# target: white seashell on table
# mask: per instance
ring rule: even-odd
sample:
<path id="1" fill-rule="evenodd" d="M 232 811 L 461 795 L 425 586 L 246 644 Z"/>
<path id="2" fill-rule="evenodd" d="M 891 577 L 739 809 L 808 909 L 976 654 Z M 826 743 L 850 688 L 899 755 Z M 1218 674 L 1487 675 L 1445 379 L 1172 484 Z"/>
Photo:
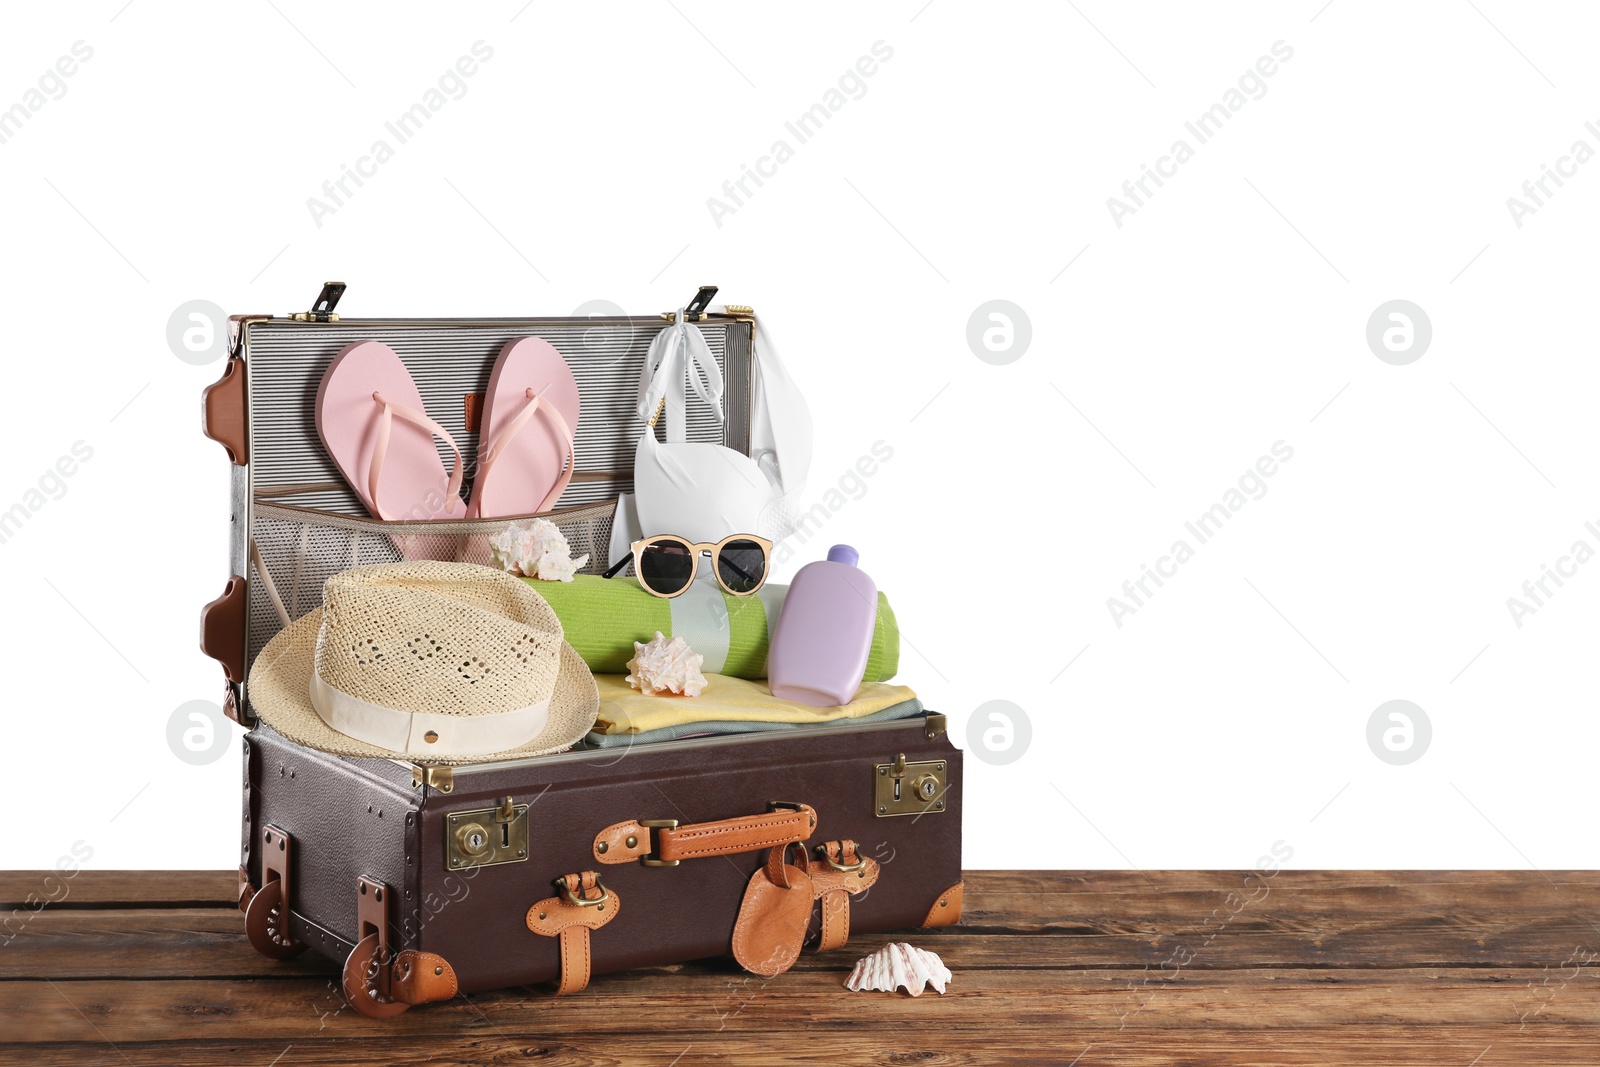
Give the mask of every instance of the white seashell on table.
<path id="1" fill-rule="evenodd" d="M 937 954 L 917 948 L 907 943 L 891 943 L 858 961 L 845 983 L 851 991 L 894 991 L 902 986 L 913 996 L 920 996 L 928 984 L 942 995 L 953 976 Z"/>

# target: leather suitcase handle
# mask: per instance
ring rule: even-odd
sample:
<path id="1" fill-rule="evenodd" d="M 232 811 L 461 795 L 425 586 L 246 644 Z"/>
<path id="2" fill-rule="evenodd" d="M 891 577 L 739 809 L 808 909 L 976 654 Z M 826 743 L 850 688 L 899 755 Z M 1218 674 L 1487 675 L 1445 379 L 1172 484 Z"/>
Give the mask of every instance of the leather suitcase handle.
<path id="1" fill-rule="evenodd" d="M 675 866 L 684 860 L 762 850 L 806 841 L 817 828 L 817 813 L 809 805 L 773 802 L 767 813 L 687 825 L 671 819 L 632 820 L 612 825 L 596 835 L 593 848 L 596 860 L 607 865 L 639 860 L 648 866 Z"/>
<path id="2" fill-rule="evenodd" d="M 234 465 L 243 466 L 248 463 L 246 376 L 244 361 L 236 356 L 228 360 L 221 378 L 203 391 L 203 431 L 205 435 L 223 445 Z"/>
<path id="3" fill-rule="evenodd" d="M 816 826 L 816 812 L 808 806 L 799 804 L 793 808 L 782 808 L 765 814 L 739 817 L 705 823 L 659 828 L 656 832 L 656 852 L 653 858 L 665 863 L 674 863 L 682 860 L 755 851 L 803 841 L 810 837 Z"/>
<path id="4" fill-rule="evenodd" d="M 200 648 L 203 653 L 221 663 L 228 681 L 242 685 L 245 679 L 247 589 L 245 578 L 236 575 L 229 578 L 222 594 L 202 608 L 200 623 Z"/>

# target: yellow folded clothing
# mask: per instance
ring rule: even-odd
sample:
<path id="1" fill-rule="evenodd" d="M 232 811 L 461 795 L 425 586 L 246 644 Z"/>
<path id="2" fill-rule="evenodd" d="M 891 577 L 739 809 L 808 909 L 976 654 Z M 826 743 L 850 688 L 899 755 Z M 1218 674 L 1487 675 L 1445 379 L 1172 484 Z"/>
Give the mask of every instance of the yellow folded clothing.
<path id="1" fill-rule="evenodd" d="M 620 674 L 595 674 L 600 697 L 599 717 L 594 731 L 610 735 L 639 733 L 699 722 L 768 722 L 802 724 L 820 723 L 864 717 L 916 698 L 910 687 L 877 682 L 863 684 L 851 704 L 820 708 L 787 701 L 772 695 L 765 680 L 748 680 L 707 673 L 707 688 L 697 697 L 645 695 L 632 688 Z"/>

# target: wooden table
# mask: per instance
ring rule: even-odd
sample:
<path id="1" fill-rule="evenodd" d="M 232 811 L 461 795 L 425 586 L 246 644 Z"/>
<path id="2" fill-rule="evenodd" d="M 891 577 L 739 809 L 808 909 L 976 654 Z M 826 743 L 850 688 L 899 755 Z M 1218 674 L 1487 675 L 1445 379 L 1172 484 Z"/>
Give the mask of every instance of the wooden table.
<path id="1" fill-rule="evenodd" d="M 463 997 L 378 1022 L 342 1006 L 333 965 L 310 954 L 279 964 L 260 957 L 244 942 L 231 873 L 85 872 L 64 883 L 31 873 L 0 873 L 0 1063 L 270 1065 L 575 1063 L 906 1064 L 1439 1064 L 1459 1066 L 1600 1064 L 1600 875 L 1584 872 L 1283 872 L 1269 879 L 1243 872 L 974 872 L 968 875 L 964 926 L 904 936 L 939 953 L 956 975 L 949 995 L 849 994 L 840 985 L 851 962 L 886 939 L 864 937 L 838 953 L 806 956 L 789 974 L 763 981 L 722 960 L 597 978 L 583 994 L 558 1000 L 522 989 Z M 31 910 L 21 902 L 64 890 L 66 897 Z"/>

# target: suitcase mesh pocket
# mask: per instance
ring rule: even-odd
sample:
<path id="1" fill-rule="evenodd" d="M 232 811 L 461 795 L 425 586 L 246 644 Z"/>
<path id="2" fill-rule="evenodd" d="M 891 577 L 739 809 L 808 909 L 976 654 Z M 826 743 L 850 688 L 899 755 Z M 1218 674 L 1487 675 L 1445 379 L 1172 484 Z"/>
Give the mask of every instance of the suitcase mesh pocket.
<path id="1" fill-rule="evenodd" d="M 508 526 L 531 518 L 451 522 L 390 523 L 339 515 L 281 503 L 257 502 L 252 523 L 248 657 L 251 664 L 270 639 L 290 622 L 321 606 L 323 583 L 332 575 L 357 566 L 425 559 L 493 565 L 488 539 Z M 574 558 L 587 554 L 589 559 L 580 573 L 601 574 L 607 566 L 615 501 L 544 514 L 565 534 Z"/>

